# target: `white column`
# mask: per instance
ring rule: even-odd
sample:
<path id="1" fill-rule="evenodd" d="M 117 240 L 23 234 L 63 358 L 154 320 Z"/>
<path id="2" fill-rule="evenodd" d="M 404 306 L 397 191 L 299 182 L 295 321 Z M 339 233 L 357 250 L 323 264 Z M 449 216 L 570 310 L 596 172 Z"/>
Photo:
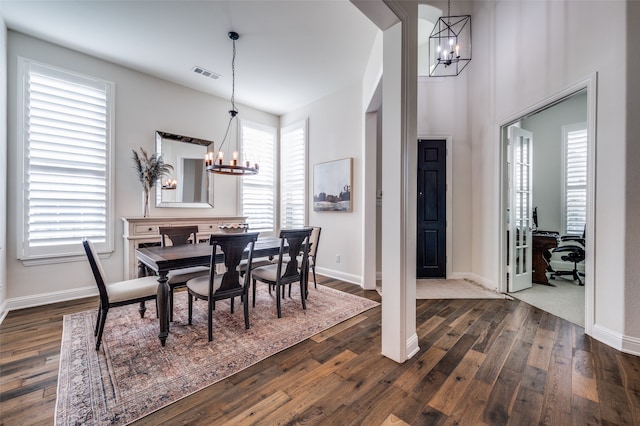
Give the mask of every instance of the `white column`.
<path id="1" fill-rule="evenodd" d="M 415 210 L 416 206 L 415 195 L 415 164 L 416 136 L 416 118 L 415 93 L 413 109 L 407 95 L 407 75 L 413 75 L 413 86 L 415 90 L 416 70 L 406 73 L 406 54 L 407 46 L 403 43 L 409 28 L 403 30 L 406 20 L 385 30 L 383 43 L 384 55 L 383 97 L 382 166 L 383 181 L 382 218 L 382 354 L 398 362 L 404 362 L 419 351 L 416 331 L 415 290 Z"/>

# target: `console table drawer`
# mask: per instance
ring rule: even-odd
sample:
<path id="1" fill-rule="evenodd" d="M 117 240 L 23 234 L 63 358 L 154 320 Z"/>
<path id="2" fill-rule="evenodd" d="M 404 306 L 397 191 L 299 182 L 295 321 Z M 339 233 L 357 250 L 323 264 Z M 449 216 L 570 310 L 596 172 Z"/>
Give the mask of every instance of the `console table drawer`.
<path id="1" fill-rule="evenodd" d="M 218 232 L 218 229 L 219 223 L 201 223 L 197 224 L 199 232 L 200 233 L 214 233 Z"/>
<path id="2" fill-rule="evenodd" d="M 135 225 L 134 228 L 134 234 L 137 235 L 157 235 L 159 226 L 154 224 L 143 224 L 139 225 Z"/>

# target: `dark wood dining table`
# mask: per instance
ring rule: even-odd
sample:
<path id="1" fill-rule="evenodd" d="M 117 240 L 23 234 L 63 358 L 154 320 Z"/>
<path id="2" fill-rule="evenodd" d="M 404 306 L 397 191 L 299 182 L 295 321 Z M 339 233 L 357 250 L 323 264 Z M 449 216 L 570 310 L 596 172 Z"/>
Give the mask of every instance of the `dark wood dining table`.
<path id="1" fill-rule="evenodd" d="M 164 247 L 157 246 L 140 248 L 136 249 L 136 258 L 141 265 L 158 274 L 158 286 L 157 301 L 160 330 L 159 337 L 161 344 L 165 345 L 169 332 L 170 325 L 169 298 L 169 286 L 167 282 L 168 271 L 195 266 L 210 266 L 212 249 L 209 243 L 203 243 Z M 280 239 L 275 237 L 262 237 L 257 240 L 253 252 L 253 259 L 260 257 L 278 256 L 280 247 Z M 216 253 L 216 263 L 222 263 L 224 259 L 222 253 Z"/>

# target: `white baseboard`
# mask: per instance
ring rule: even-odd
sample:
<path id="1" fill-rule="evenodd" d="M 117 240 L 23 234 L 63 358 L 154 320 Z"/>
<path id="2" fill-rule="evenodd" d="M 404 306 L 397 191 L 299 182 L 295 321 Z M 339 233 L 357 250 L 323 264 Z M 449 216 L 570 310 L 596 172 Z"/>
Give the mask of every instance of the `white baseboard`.
<path id="1" fill-rule="evenodd" d="M 591 337 L 613 348 L 622 352 L 638 356 L 640 356 L 640 339 L 632 336 L 626 336 L 597 324 L 593 326 Z"/>
<path id="2" fill-rule="evenodd" d="M 46 293 L 42 293 L 37 295 L 7 299 L 5 312 L 20 309 L 44 305 L 72 300 L 95 296 L 99 295 L 96 285 L 69 290 Z"/>
<path id="3" fill-rule="evenodd" d="M 354 284 L 362 286 L 362 277 L 358 275 L 350 274 L 330 269 L 317 267 L 316 270 L 317 274 L 340 280 Z"/>
<path id="4" fill-rule="evenodd" d="M 417 333 L 415 333 L 407 339 L 406 347 L 407 359 L 409 359 L 419 352 L 420 349 L 418 343 L 418 338 Z"/>
<path id="5" fill-rule="evenodd" d="M 0 325 L 6 317 L 8 313 L 7 305 L 6 300 L 0 305 Z"/>

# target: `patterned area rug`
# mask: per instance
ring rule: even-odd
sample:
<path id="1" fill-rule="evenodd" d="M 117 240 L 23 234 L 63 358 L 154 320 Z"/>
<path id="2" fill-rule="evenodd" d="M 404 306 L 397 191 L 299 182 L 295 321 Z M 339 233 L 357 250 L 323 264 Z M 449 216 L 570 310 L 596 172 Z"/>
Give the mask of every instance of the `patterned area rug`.
<path id="1" fill-rule="evenodd" d="M 100 351 L 95 350 L 94 328 L 96 311 L 88 311 L 64 316 L 55 419 L 57 425 L 85 424 L 100 425 L 129 423 L 233 374 L 337 324 L 378 305 L 379 303 L 319 285 L 317 289 L 310 287 L 306 313 L 302 308 L 299 295 L 299 288 L 293 287 L 292 297 L 283 298 L 281 319 L 277 318 L 274 296 L 268 293 L 266 285 L 258 286 L 257 306 L 250 309 L 251 329 L 245 330 L 241 303 L 236 299 L 235 313 L 231 315 L 228 301 L 217 302 L 214 318 L 214 341 L 207 341 L 206 301 L 194 301 L 193 325 L 187 325 L 187 297 L 184 291 L 176 292 L 174 306 L 174 321 L 165 347 L 161 346 L 158 337 L 158 323 L 153 302 L 147 302 L 148 308 L 144 319 L 140 318 L 135 305 L 111 309 L 109 313 Z"/>

